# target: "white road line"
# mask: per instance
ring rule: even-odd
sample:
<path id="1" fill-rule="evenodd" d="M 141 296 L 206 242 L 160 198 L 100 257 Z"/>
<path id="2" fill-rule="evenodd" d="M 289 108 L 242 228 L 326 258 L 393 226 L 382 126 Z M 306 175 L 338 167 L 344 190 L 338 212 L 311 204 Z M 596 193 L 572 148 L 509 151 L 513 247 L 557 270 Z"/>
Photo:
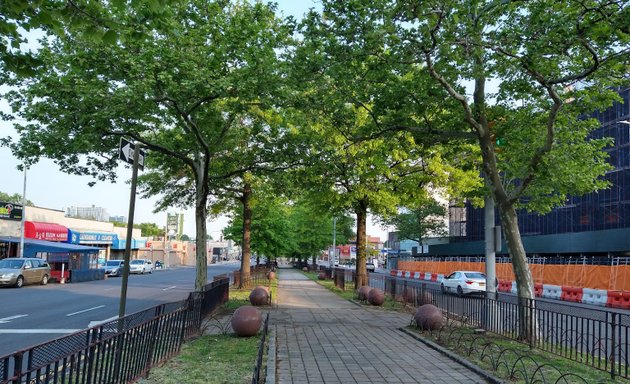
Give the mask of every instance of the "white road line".
<path id="1" fill-rule="evenodd" d="M 77 332 L 82 329 L 0 329 L 0 334 L 68 334 Z"/>
<path id="2" fill-rule="evenodd" d="M 1 318 L 0 319 L 0 324 L 7 323 L 11 321 L 12 320 L 28 316 L 27 314 L 20 314 L 22 315 L 17 315 L 9 317 Z"/>
<path id="3" fill-rule="evenodd" d="M 175 286 L 166 287 L 168 288 L 163 288 L 162 291 L 165 291 L 173 289 L 177 287 L 178 286 L 173 285 Z"/>
<path id="4" fill-rule="evenodd" d="M 94 307 L 79 311 L 71 313 L 66 315 L 67 317 L 82 313 L 90 311 L 101 308 L 105 307 L 105 305 L 102 305 Z"/>
<path id="5" fill-rule="evenodd" d="M 114 316 L 107 319 L 102 320 L 98 321 L 91 321 L 88 326 L 88 328 L 91 328 L 95 326 L 109 322 L 114 320 L 118 318 L 118 316 Z"/>

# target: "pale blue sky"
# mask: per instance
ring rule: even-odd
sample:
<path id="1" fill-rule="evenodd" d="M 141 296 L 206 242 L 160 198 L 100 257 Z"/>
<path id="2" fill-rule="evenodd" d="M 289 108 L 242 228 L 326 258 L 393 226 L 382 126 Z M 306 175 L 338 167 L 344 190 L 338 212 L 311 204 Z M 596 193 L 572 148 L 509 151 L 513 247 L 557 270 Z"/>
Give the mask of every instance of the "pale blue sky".
<path id="1" fill-rule="evenodd" d="M 60 172 L 58 166 L 48 159 L 42 159 L 27 172 L 27 182 L 26 197 L 38 206 L 53 209 L 65 210 L 68 206 L 92 206 L 103 207 L 112 215 L 119 215 L 128 216 L 128 209 L 130 193 L 129 181 L 131 177 L 131 170 L 120 166 L 119 171 L 119 180 L 114 184 L 107 182 L 99 182 L 93 187 L 89 187 L 88 182 L 93 181 L 92 177 L 69 175 Z M 0 191 L 10 194 L 18 193 L 22 195 L 23 183 L 23 173 L 17 170 L 18 161 L 7 148 L 0 147 Z M 157 199 L 145 199 L 137 198 L 134 223 L 152 222 L 164 227 L 166 220 L 166 213 L 162 212 L 157 214 L 151 213 Z M 299 19 L 310 7 L 321 8 L 316 0 L 300 1 L 283 0 L 278 2 L 278 10 L 286 15 L 292 15 Z M 184 211 L 173 209 L 169 212 L 184 212 L 184 233 L 194 237 L 194 209 L 189 209 Z M 208 222 L 208 231 L 213 238 L 218 239 L 221 230 L 228 221 L 224 218 Z M 386 232 L 379 227 L 368 223 L 368 233 L 373 236 L 380 236 L 382 241 L 386 240 Z M 0 121 L 0 136 L 4 137 L 15 134 L 11 124 Z M 0 99 L 0 108 L 3 112 L 9 110 L 5 101 Z"/>

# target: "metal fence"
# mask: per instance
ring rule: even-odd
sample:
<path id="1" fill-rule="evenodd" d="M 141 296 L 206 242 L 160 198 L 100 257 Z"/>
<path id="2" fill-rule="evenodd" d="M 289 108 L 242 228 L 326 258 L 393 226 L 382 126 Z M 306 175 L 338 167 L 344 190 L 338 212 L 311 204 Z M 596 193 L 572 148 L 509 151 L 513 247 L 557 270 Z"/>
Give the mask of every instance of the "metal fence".
<path id="1" fill-rule="evenodd" d="M 629 357 L 630 353 L 630 312 L 589 308 L 564 303 L 538 300 L 527 300 L 520 304 L 515 296 L 499 294 L 497 299 L 492 299 L 481 296 L 459 296 L 442 292 L 440 288 L 422 281 L 409 280 L 373 273 L 368 278 L 370 286 L 383 290 L 385 294 L 397 300 L 415 307 L 429 303 L 439 307 L 448 318 L 521 342 L 527 342 L 530 347 L 556 354 L 603 371 L 608 371 L 613 378 L 619 376 L 630 379 Z M 523 317 L 536 320 L 530 322 L 532 329 L 527 330 L 533 337 L 524 341 L 519 326 Z"/>
<path id="2" fill-rule="evenodd" d="M 191 292 L 186 300 L 164 304 L 142 311 L 84 330 L 0 358 L 0 384 L 93 383 L 126 383 L 148 375 L 151 367 L 164 361 L 178 353 L 183 342 L 200 333 L 202 320 L 212 311 L 227 300 L 229 289 L 229 280 L 223 279 L 207 284 L 201 292 Z"/>
<path id="3" fill-rule="evenodd" d="M 269 313 L 267 313 L 264 323 L 263 329 L 259 346 L 258 351 L 257 358 L 251 383 L 256 384 L 264 382 L 264 377 L 262 374 L 262 366 L 264 353 L 266 349 L 265 346 L 268 333 Z M 269 367 L 266 368 L 269 369 Z"/>

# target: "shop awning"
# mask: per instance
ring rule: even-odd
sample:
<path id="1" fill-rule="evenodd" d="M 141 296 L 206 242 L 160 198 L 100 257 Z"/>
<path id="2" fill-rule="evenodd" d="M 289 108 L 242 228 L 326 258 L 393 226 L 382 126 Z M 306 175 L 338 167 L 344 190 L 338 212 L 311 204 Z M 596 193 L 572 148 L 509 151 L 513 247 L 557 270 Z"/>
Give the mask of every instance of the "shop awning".
<path id="1" fill-rule="evenodd" d="M 38 252 L 57 253 L 99 253 L 99 248 L 66 243 L 52 242 L 26 238 L 24 240 L 24 257 L 34 257 Z M 0 242 L 15 243 L 20 243 L 20 238 L 11 236 L 0 236 Z"/>
<path id="2" fill-rule="evenodd" d="M 39 222 L 29 221 L 25 221 L 24 236 L 27 238 L 39 240 L 66 242 L 68 239 L 68 228 L 59 224 Z"/>

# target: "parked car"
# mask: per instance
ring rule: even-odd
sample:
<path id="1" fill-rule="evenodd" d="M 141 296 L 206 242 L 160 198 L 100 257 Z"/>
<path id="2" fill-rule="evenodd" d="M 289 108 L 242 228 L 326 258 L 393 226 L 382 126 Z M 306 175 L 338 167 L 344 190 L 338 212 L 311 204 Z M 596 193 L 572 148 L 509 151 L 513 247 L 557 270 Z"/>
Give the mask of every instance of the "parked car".
<path id="1" fill-rule="evenodd" d="M 366 265 L 367 272 L 375 272 L 376 268 L 376 266 L 372 263 L 368 262 Z"/>
<path id="2" fill-rule="evenodd" d="M 11 285 L 19 288 L 26 284 L 32 284 L 39 283 L 42 285 L 46 285 L 49 279 L 51 269 L 47 261 L 39 258 L 7 258 L 0 260 L 0 285 Z"/>
<path id="3" fill-rule="evenodd" d="M 153 265 L 151 260 L 147 259 L 136 259 L 130 261 L 130 273 L 141 274 L 148 273 L 152 273 L 153 269 Z"/>
<path id="4" fill-rule="evenodd" d="M 110 276 L 121 276 L 122 274 L 122 269 L 124 266 L 124 261 L 122 260 L 108 260 L 105 264 L 105 275 Z"/>
<path id="5" fill-rule="evenodd" d="M 476 293 L 481 293 L 486 291 L 486 276 L 484 273 L 476 271 L 454 271 L 443 279 L 441 286 L 442 292 L 455 292 L 461 296 L 465 294 Z"/>

